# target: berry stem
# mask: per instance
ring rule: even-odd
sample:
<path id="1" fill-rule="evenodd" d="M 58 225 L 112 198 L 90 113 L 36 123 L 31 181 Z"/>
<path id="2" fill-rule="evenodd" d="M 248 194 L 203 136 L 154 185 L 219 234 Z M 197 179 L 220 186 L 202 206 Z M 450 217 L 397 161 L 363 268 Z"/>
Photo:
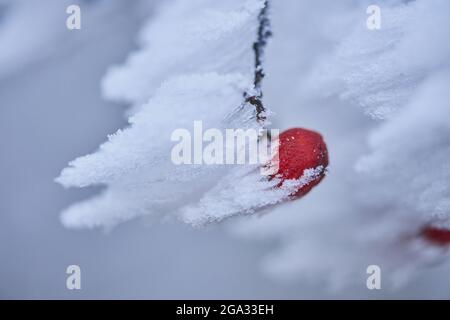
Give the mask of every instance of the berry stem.
<path id="1" fill-rule="evenodd" d="M 262 96 L 263 96 L 261 87 L 263 78 L 264 78 L 263 61 L 264 53 L 268 38 L 273 35 L 270 28 L 270 21 L 268 16 L 269 4 L 269 0 L 266 0 L 263 7 L 260 12 L 258 18 L 259 23 L 257 35 L 257 40 L 253 44 L 253 48 L 255 59 L 254 67 L 255 69 L 253 85 L 254 85 L 252 92 L 244 92 L 245 103 L 248 103 L 255 107 L 256 113 L 256 118 L 258 122 L 264 122 L 266 119 L 265 108 L 262 102 Z"/>

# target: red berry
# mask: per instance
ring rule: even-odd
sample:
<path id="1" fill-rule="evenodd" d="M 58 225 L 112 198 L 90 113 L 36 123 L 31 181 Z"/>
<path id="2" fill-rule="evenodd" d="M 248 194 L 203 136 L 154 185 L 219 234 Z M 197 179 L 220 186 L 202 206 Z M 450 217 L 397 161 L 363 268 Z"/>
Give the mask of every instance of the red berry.
<path id="1" fill-rule="evenodd" d="M 328 153 L 326 145 L 322 137 L 319 133 L 310 130 L 298 128 L 293 128 L 282 132 L 279 136 L 279 168 L 276 177 L 281 178 L 280 186 L 286 180 L 299 180 L 303 175 L 305 170 L 317 168 L 321 166 L 322 170 L 318 176 L 313 180 L 299 188 L 294 194 L 291 194 L 292 197 L 297 198 L 305 195 L 325 177 L 325 170 L 328 165 Z"/>
<path id="2" fill-rule="evenodd" d="M 422 237 L 429 242 L 435 245 L 441 246 L 445 246 L 450 245 L 450 230 L 442 228 L 440 228 L 429 225 L 424 228 L 421 232 Z"/>

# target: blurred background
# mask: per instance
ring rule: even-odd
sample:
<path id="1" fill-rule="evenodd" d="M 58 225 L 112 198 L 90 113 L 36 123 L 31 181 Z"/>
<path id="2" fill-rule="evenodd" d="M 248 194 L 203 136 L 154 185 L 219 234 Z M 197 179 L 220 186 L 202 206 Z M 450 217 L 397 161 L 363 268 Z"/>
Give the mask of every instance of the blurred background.
<path id="1" fill-rule="evenodd" d="M 329 298 L 450 298 L 450 285 L 446 284 L 449 266 L 442 264 L 421 272 L 406 285 L 396 290 L 368 291 L 364 283 L 341 290 L 330 290 L 324 278 L 319 281 L 279 281 L 265 274 L 261 261 L 280 244 L 278 238 L 259 236 L 257 240 L 236 235 L 235 229 L 225 224 L 198 230 L 176 223 L 149 223 L 138 219 L 121 225 L 110 232 L 95 230 L 74 231 L 64 228 L 59 219 L 60 211 L 73 203 L 99 192 L 98 188 L 65 190 L 53 181 L 70 160 L 93 151 L 112 133 L 126 124 L 124 112 L 126 106 L 109 102 L 102 98 L 100 83 L 109 66 L 123 62 L 130 52 L 136 49 L 136 35 L 144 22 L 153 14 L 158 1 L 102 1 L 88 0 L 76 2 L 82 7 L 82 30 L 70 31 L 65 26 L 67 6 L 73 2 L 56 0 L 32 1 L 22 0 L 2 1 L 0 6 L 0 299 L 58 298 L 63 299 L 120 298 L 171 299 L 274 299 Z M 351 153 L 353 144 L 363 144 L 365 137 L 348 133 L 363 127 L 368 130 L 376 124 L 352 108 L 342 109 L 337 116 L 323 118 L 330 106 L 324 104 L 313 111 L 292 115 L 281 95 L 267 89 L 267 98 L 272 109 L 278 114 L 274 124 L 286 128 L 297 123 L 320 130 L 329 138 L 328 143 L 341 145 L 345 153 Z M 66 289 L 66 267 L 72 264 L 80 265 L 82 274 L 82 290 Z M 279 58 L 277 63 L 268 66 L 268 72 L 281 76 L 286 69 L 293 68 Z M 277 41 L 275 36 L 268 57 L 276 50 L 288 52 L 289 42 Z M 267 87 L 278 93 L 278 82 L 268 80 Z M 296 67 L 306 68 L 307 58 Z M 299 210 L 290 206 L 276 210 Z M 310 45 L 323 48 L 320 42 Z M 360 277 L 367 277 L 363 268 Z"/>

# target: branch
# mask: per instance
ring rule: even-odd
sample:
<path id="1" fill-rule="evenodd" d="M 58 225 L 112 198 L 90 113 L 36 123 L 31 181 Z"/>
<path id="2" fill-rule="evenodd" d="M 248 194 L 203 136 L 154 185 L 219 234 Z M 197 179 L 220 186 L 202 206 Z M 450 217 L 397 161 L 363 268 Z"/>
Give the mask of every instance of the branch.
<path id="1" fill-rule="evenodd" d="M 273 35 L 270 29 L 270 21 L 268 16 L 269 6 L 269 0 L 266 0 L 263 7 L 260 12 L 258 17 L 259 25 L 257 35 L 257 40 L 253 44 L 255 59 L 254 89 L 250 92 L 245 92 L 244 96 L 246 103 L 249 103 L 255 107 L 256 111 L 256 117 L 258 122 L 262 122 L 266 120 L 265 110 L 266 110 L 262 102 L 262 98 L 263 96 L 261 87 L 263 78 L 265 76 L 262 63 L 263 63 L 264 53 L 268 38 Z"/>

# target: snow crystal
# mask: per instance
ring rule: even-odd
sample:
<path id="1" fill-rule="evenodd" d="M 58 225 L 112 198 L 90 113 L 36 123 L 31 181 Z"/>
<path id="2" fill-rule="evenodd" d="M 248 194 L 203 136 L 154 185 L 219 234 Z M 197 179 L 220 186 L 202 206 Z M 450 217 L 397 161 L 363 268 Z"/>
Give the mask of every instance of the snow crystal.
<path id="1" fill-rule="evenodd" d="M 380 30 L 369 31 L 364 24 L 355 21 L 353 31 L 339 43 L 332 54 L 323 58 L 323 62 L 315 71 L 311 80 L 316 88 L 321 91 L 325 88 L 330 89 L 326 94 L 337 93 L 344 99 L 355 103 L 363 107 L 368 114 L 375 118 L 381 119 L 389 117 L 409 101 L 410 97 L 427 75 L 428 71 L 439 67 L 446 63 L 450 52 L 450 45 L 448 41 L 450 27 L 447 15 L 450 9 L 450 4 L 444 0 L 433 0 L 429 1 L 416 1 L 392 6 L 387 3 L 380 3 L 382 26 Z M 359 14 L 354 18 L 364 21 Z"/>
<path id="2" fill-rule="evenodd" d="M 253 74 L 254 58 L 251 45 L 256 41 L 257 27 L 257 17 L 264 4 L 263 0 L 240 1 L 236 0 L 228 1 L 194 0 L 188 2 L 179 0 L 174 3 L 170 3 L 162 7 L 154 18 L 143 28 L 139 38 L 141 49 L 130 56 L 124 65 L 112 68 L 103 81 L 103 91 L 106 98 L 116 100 L 126 101 L 138 107 L 150 97 L 165 79 L 182 74 L 216 72 L 222 74 L 237 72 L 249 77 Z"/>
<path id="3" fill-rule="evenodd" d="M 212 222 L 217 222 L 235 215 L 248 214 L 253 213 L 269 206 L 274 205 L 288 199 L 291 194 L 293 194 L 302 187 L 317 179 L 326 170 L 321 166 L 304 170 L 303 175 L 297 180 L 286 180 L 279 186 L 281 180 L 276 178 L 269 180 L 265 177 L 259 174 L 259 167 L 249 167 L 240 168 L 232 171 L 219 182 L 216 186 L 206 193 L 195 206 L 185 208 L 183 214 L 183 220 L 188 223 L 197 226 Z"/>
<path id="4" fill-rule="evenodd" d="M 397 190 L 390 196 L 392 204 L 396 203 L 406 209 L 410 215 L 414 212 L 418 212 L 425 222 L 439 218 L 445 218 L 450 222 L 450 212 L 448 204 L 450 200 L 450 159 L 450 117 L 446 116 L 450 109 L 449 103 L 450 97 L 448 90 L 450 82 L 450 70 L 443 73 L 436 74 L 423 83 L 417 93 L 413 95 L 410 103 L 404 106 L 402 110 L 372 133 L 370 140 L 371 153 L 361 158 L 357 164 L 358 171 L 373 178 L 376 183 L 391 190 Z M 383 192 L 374 188 L 374 196 L 376 196 L 375 191 Z"/>
<path id="5" fill-rule="evenodd" d="M 88 226 L 111 225 L 123 220 L 146 213 L 161 210 L 172 210 L 186 201 L 186 197 L 195 195 L 210 185 L 221 171 L 216 165 L 174 165 L 170 158 L 173 145 L 170 140 L 171 134 L 177 128 L 191 129 L 195 120 L 203 122 L 204 128 L 221 128 L 223 119 L 233 110 L 230 108 L 242 104 L 242 93 L 250 84 L 242 75 L 236 74 L 221 75 L 211 73 L 198 75 L 182 76 L 166 81 L 150 100 L 140 111 L 130 118 L 130 126 L 109 137 L 109 141 L 101 145 L 98 152 L 77 159 L 71 162 L 68 168 L 64 169 L 57 181 L 66 186 L 82 187 L 94 184 L 103 184 L 108 186 L 106 193 L 100 198 L 93 199 L 92 205 L 83 203 L 68 209 L 63 215 L 63 221 L 70 226 Z"/>
<path id="6" fill-rule="evenodd" d="M 106 185 L 106 189 L 96 198 L 74 205 L 63 212 L 62 220 L 65 225 L 71 227 L 84 227 L 111 226 L 134 217 L 151 214 L 173 214 L 187 204 L 198 201 L 206 191 L 215 187 L 220 178 L 236 168 L 231 166 L 203 165 L 174 165 L 170 157 L 173 144 L 170 140 L 171 133 L 178 128 L 192 129 L 194 121 L 202 121 L 204 129 L 213 128 L 260 128 L 262 123 L 258 122 L 255 107 L 244 100 L 244 93 L 252 91 L 254 79 L 254 59 L 253 44 L 257 38 L 258 16 L 265 2 L 260 0 L 219 2 L 208 0 L 198 0 L 190 2 L 177 1 L 163 8 L 156 19 L 145 27 L 141 35 L 142 49 L 131 55 L 124 66 L 113 69 L 105 79 L 104 88 L 108 98 L 119 98 L 138 105 L 129 121 L 129 126 L 111 135 L 106 143 L 102 144 L 97 152 L 74 160 L 62 172 L 57 181 L 67 187 L 83 187 L 91 185 Z"/>

